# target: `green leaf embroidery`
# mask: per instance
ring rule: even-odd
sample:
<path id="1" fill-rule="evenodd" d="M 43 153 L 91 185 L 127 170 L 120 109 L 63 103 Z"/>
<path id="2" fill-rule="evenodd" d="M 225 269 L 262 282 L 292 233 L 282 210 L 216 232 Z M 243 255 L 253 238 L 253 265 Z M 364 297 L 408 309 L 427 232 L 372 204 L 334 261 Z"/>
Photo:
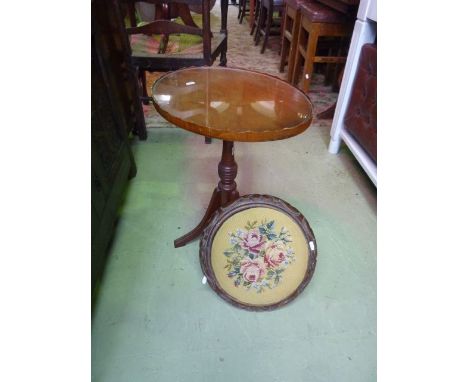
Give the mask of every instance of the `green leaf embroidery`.
<path id="1" fill-rule="evenodd" d="M 262 237 L 260 239 L 264 246 L 260 248 L 258 253 L 253 253 L 243 247 L 239 244 L 246 240 L 244 236 L 247 233 L 242 229 L 238 229 L 233 233 L 228 233 L 230 247 L 226 249 L 223 253 L 226 259 L 226 263 L 224 267 L 227 276 L 230 277 L 236 287 L 242 286 L 247 290 L 253 289 L 258 293 L 262 293 L 275 287 L 279 284 L 283 276 L 283 272 L 288 268 L 291 263 L 295 261 L 294 251 L 290 244 L 292 240 L 291 236 L 286 228 L 282 226 L 279 231 L 275 230 L 275 220 L 263 219 L 259 225 L 256 220 L 252 222 L 248 220 L 244 228 L 248 231 L 256 228 Z M 266 251 L 272 243 L 283 247 L 287 252 L 285 261 L 280 264 L 265 260 Z M 256 272 L 260 276 L 256 282 L 246 281 L 241 270 L 243 266 L 246 272 Z"/>

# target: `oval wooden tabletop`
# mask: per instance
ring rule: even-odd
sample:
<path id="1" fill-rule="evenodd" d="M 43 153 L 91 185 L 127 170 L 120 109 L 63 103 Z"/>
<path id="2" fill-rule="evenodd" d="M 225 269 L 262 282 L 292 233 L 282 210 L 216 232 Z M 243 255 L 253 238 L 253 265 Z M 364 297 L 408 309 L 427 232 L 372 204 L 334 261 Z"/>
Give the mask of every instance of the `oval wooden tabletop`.
<path id="1" fill-rule="evenodd" d="M 283 139 L 297 135 L 307 129 L 312 120 L 312 103 L 306 94 L 284 81 L 269 75 L 242 69 L 219 67 L 194 67 L 171 72 L 161 77 L 152 86 L 152 96 L 157 110 L 168 121 L 184 129 L 206 136 L 231 141 L 267 141 Z"/>

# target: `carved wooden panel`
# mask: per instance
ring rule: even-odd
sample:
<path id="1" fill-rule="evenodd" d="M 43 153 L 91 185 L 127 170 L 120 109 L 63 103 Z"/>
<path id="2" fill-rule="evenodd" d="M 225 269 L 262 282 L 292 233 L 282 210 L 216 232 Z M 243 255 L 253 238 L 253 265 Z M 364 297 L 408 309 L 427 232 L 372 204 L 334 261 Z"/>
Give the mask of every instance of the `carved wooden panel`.
<path id="1" fill-rule="evenodd" d="M 92 6 L 91 73 L 92 88 L 91 105 L 91 116 L 92 166 L 91 170 L 92 254 L 92 291 L 96 291 L 96 285 L 105 265 L 106 253 L 113 234 L 118 211 L 128 180 L 137 173 L 129 142 L 129 132 L 137 132 L 141 138 L 145 138 L 146 131 L 138 128 L 138 111 L 141 106 L 136 90 L 136 79 L 132 74 L 128 55 L 125 51 L 126 37 L 119 28 L 118 23 L 119 17 L 117 3 L 103 0 L 93 0 Z"/>
<path id="2" fill-rule="evenodd" d="M 139 95 L 136 69 L 131 64 L 131 52 L 122 16 L 120 2 L 115 0 L 110 1 L 98 0 L 93 1 L 93 22 L 94 36 L 96 43 L 99 48 L 99 55 L 102 60 L 106 61 L 109 70 L 114 74 L 105 80 L 109 88 L 115 96 L 115 100 L 118 110 L 124 122 L 124 128 L 127 133 L 134 131 L 141 139 L 146 139 L 147 135 L 144 121 L 144 117 Z"/>

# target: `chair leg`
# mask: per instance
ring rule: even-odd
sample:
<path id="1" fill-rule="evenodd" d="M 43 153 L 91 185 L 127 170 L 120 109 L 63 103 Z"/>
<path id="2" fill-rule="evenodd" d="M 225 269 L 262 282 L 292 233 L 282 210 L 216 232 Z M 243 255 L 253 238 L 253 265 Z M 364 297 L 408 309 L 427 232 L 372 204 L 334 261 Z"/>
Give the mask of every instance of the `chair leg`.
<path id="1" fill-rule="evenodd" d="M 166 51 L 168 43 L 169 35 L 165 34 L 161 35 L 159 48 L 158 53 L 159 54 L 164 54 Z"/>
<path id="2" fill-rule="evenodd" d="M 281 18 L 280 25 L 280 46 L 278 51 L 278 55 L 281 55 L 282 51 L 283 39 L 283 34 L 285 21 L 287 16 L 286 9 L 287 8 L 284 8 L 278 12 Z"/>
<path id="3" fill-rule="evenodd" d="M 284 12 L 284 18 L 282 27 L 281 32 L 281 38 L 280 61 L 280 65 L 279 70 L 282 74 L 284 72 L 284 68 L 286 64 L 286 57 L 290 55 L 289 54 L 291 46 L 291 42 L 285 37 L 285 34 L 286 28 L 289 23 L 290 26 L 290 22 L 291 18 L 288 15 L 288 7 L 286 4 L 286 8 Z M 291 35 L 293 35 L 293 28 L 291 28 Z"/>
<path id="4" fill-rule="evenodd" d="M 220 66 L 225 67 L 226 67 L 227 63 L 227 41 L 225 41 L 221 49 L 220 60 Z"/>
<path id="5" fill-rule="evenodd" d="M 282 74 L 284 72 L 284 68 L 286 64 L 286 58 L 289 54 L 290 49 L 291 45 L 289 40 L 285 37 L 283 37 L 281 46 L 280 61 L 280 65 L 279 70 Z"/>
<path id="6" fill-rule="evenodd" d="M 313 28 L 309 33 L 309 37 L 308 41 L 304 66 L 303 77 L 301 84 L 301 88 L 304 92 L 308 92 L 310 85 L 312 77 L 314 62 L 316 51 L 318 39 L 318 31 Z"/>
<path id="7" fill-rule="evenodd" d="M 251 37 L 252 36 L 255 30 L 256 22 L 256 20 L 254 20 L 254 21 L 251 28 L 250 33 Z"/>
<path id="8" fill-rule="evenodd" d="M 177 7 L 177 11 L 180 18 L 181 18 L 185 25 L 190 26 L 197 28 L 200 28 L 194 21 L 190 12 L 190 10 L 187 4 L 177 3 L 173 4 L 178 6 Z"/>
<path id="9" fill-rule="evenodd" d="M 238 13 L 237 17 L 240 21 L 241 18 L 242 10 L 242 5 L 245 0 L 240 0 L 239 2 L 238 9 Z M 238 22 L 241 23 L 241 21 Z"/>
<path id="10" fill-rule="evenodd" d="M 264 39 L 261 51 L 261 54 L 263 54 L 266 48 L 266 47 L 270 33 L 271 26 L 273 21 L 273 9 L 269 8 L 268 7 L 267 11 L 265 27 L 265 32 Z"/>
<path id="11" fill-rule="evenodd" d="M 296 51 L 298 50 L 299 30 L 301 22 L 301 15 L 297 12 L 293 22 L 292 29 L 292 39 L 289 50 L 289 54 L 287 64 L 288 62 L 288 71 L 287 80 L 289 83 L 293 83 L 293 72 L 296 59 Z"/>
<path id="12" fill-rule="evenodd" d="M 326 109 L 320 113 L 317 114 L 317 119 L 333 119 L 336 107 L 336 101 L 334 104 L 330 106 Z"/>
<path id="13" fill-rule="evenodd" d="M 299 79 L 300 69 L 304 61 L 304 59 L 300 51 L 299 46 L 301 40 L 302 42 L 302 37 L 305 31 L 301 24 L 298 31 L 297 46 L 294 52 L 292 49 L 289 56 L 294 55 L 294 60 L 288 64 L 289 68 L 288 69 L 288 81 L 295 86 L 297 84 Z M 289 75 L 291 72 L 291 80 L 289 81 Z"/>
<path id="14" fill-rule="evenodd" d="M 251 27 L 250 35 L 253 35 L 256 27 L 258 24 L 259 8 L 260 6 L 258 1 L 256 1 L 255 4 L 256 4 L 255 7 L 254 14 L 253 12 L 254 21 L 252 24 L 252 29 Z M 250 12 L 252 13 L 252 9 Z"/>
<path id="15" fill-rule="evenodd" d="M 260 6 L 260 10 L 255 37 L 255 46 L 258 45 L 260 39 L 261 33 L 261 29 L 262 29 L 265 22 L 265 10 L 263 6 L 261 4 Z"/>
<path id="16" fill-rule="evenodd" d="M 146 71 L 142 69 L 139 69 L 139 78 L 141 82 L 142 90 L 142 94 L 145 99 L 143 102 L 146 106 L 147 105 L 150 103 L 146 100 L 148 97 L 146 82 Z"/>
<path id="17" fill-rule="evenodd" d="M 331 82 L 332 77 L 332 73 L 334 65 L 330 63 L 328 63 L 326 64 L 325 73 L 325 85 L 329 85 L 332 81 Z M 334 54 L 334 50 L 330 48 L 329 50 L 328 48 L 328 56 L 333 56 Z"/>
<path id="18" fill-rule="evenodd" d="M 242 9 L 242 11 L 240 17 L 239 23 L 242 24 L 244 18 L 246 14 L 246 12 L 247 0 L 243 0 Z"/>
<path id="19" fill-rule="evenodd" d="M 332 87 L 333 91 L 339 91 L 339 77 L 343 70 L 344 65 L 342 64 L 335 64 L 334 66 L 334 70 L 332 74 Z M 344 49 L 345 42 L 342 36 L 340 39 L 340 44 L 338 49 L 337 56 L 342 56 L 345 54 Z"/>

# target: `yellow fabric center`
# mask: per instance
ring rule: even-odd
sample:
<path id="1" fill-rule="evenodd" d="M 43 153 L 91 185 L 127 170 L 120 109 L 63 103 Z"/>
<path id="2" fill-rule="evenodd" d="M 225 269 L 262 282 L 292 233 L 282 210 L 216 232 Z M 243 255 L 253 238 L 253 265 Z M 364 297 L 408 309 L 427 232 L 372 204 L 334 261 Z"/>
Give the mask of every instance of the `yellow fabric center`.
<path id="1" fill-rule="evenodd" d="M 293 219 L 283 212 L 271 208 L 261 207 L 255 207 L 237 213 L 226 220 L 216 232 L 211 249 L 211 263 L 215 277 L 221 288 L 229 295 L 240 302 L 253 305 L 268 305 L 276 303 L 288 297 L 299 287 L 305 276 L 309 259 L 308 243 L 300 227 Z M 258 258 L 251 259 L 245 257 L 241 273 L 245 274 L 245 279 L 238 276 L 241 283 L 235 286 L 234 277 L 229 277 L 229 258 L 224 253 L 233 247 L 232 237 L 237 231 L 241 237 L 245 237 L 250 223 L 257 222 L 256 227 L 262 222 L 270 222 L 274 220 L 274 231 L 277 236 L 282 230 L 288 232 L 290 241 L 284 245 L 282 241 L 268 240 L 265 234 L 261 238 L 265 242 L 258 256 L 257 251 L 260 246 L 253 247 L 255 254 Z M 274 272 L 282 268 L 279 282 L 275 284 L 273 278 L 267 281 L 265 278 L 268 271 Z M 284 248 L 288 248 L 293 254 L 294 261 L 283 261 L 280 265 L 276 266 L 283 257 Z M 256 288 L 249 284 L 245 286 L 243 281 L 255 278 L 260 274 L 259 283 L 253 283 Z M 257 237 L 253 237 L 249 243 L 255 243 Z M 246 241 L 241 242 L 244 249 Z M 265 279 L 263 287 L 260 283 Z M 264 287 L 267 283 L 271 287 Z M 238 240 L 234 237 L 234 243 Z M 268 255 L 266 260 L 264 254 Z"/>

